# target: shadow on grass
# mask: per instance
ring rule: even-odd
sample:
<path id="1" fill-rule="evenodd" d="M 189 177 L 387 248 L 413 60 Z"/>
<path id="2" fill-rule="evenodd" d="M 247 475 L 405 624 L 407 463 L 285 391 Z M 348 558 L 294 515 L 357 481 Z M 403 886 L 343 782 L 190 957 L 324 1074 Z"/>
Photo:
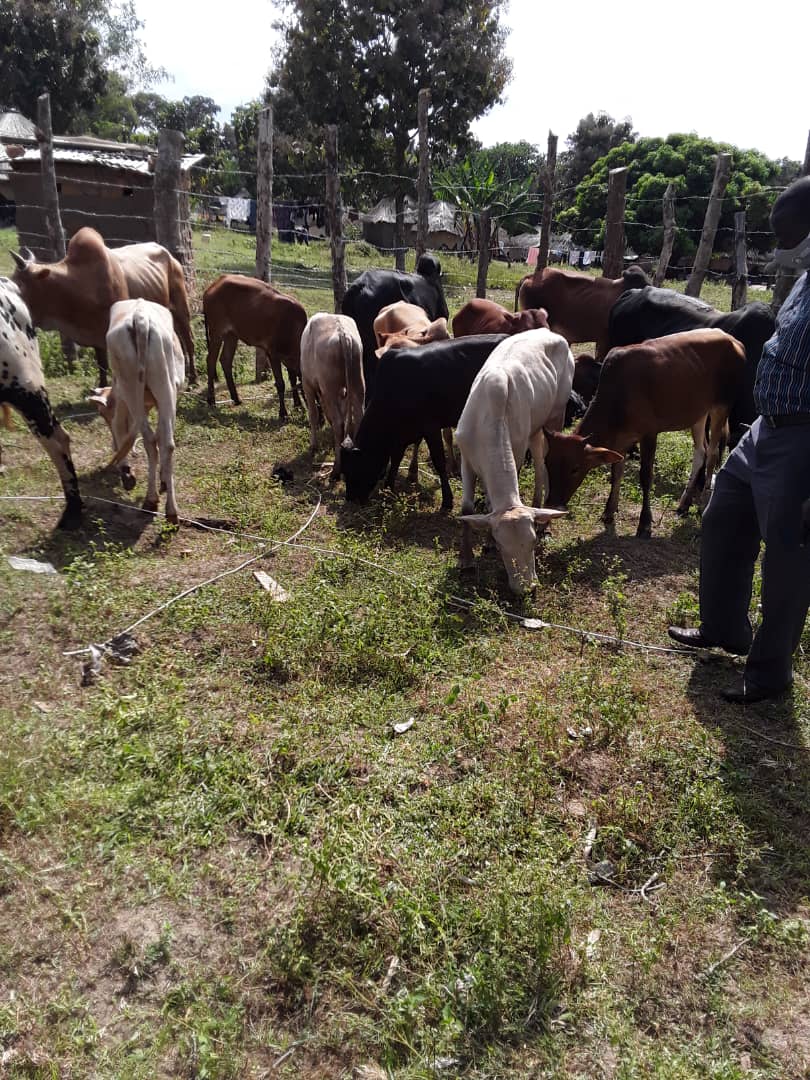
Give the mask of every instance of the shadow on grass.
<path id="1" fill-rule="evenodd" d="M 713 662 L 696 661 L 686 690 L 700 722 L 709 730 L 721 733 L 725 743 L 724 782 L 748 831 L 751 848 L 758 852 L 744 872 L 744 886 L 765 897 L 771 908 L 786 915 L 794 913 L 810 891 L 810 744 L 799 721 L 810 715 L 810 707 L 798 687 L 786 698 L 745 707 L 724 702 L 717 690 L 740 679 L 739 664 L 719 658 Z"/>

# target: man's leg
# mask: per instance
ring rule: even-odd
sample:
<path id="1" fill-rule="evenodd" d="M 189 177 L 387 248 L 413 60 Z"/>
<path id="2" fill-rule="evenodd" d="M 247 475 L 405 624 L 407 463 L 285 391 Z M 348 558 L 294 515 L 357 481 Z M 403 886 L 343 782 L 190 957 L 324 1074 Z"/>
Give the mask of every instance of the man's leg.
<path id="1" fill-rule="evenodd" d="M 810 547 L 801 547 L 801 505 L 810 494 L 810 429 L 804 426 L 777 431 L 758 449 L 761 466 L 754 477 L 753 490 L 765 543 L 762 565 L 762 619 L 747 660 L 745 671 L 746 687 L 775 690 L 787 687 L 792 680 L 792 656 L 799 644 L 810 603 Z"/>
<path id="2" fill-rule="evenodd" d="M 751 646 L 752 634 L 749 613 L 754 567 L 761 543 L 761 537 L 751 485 L 739 476 L 725 468 L 717 474 L 715 486 L 701 524 L 700 591 L 701 632 L 707 640 L 730 651 L 745 654 Z"/>

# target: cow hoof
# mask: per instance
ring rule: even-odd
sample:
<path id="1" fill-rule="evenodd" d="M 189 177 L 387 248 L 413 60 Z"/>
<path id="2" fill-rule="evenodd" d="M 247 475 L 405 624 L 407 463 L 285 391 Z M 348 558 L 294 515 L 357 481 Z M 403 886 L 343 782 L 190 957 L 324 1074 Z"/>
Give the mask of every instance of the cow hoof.
<path id="1" fill-rule="evenodd" d="M 122 483 L 125 491 L 132 491 L 136 485 L 136 478 L 130 471 L 122 475 Z"/>
<path id="2" fill-rule="evenodd" d="M 158 506 L 158 500 L 144 499 L 142 505 L 142 509 L 148 512 L 153 513 L 157 512 Z"/>
<path id="3" fill-rule="evenodd" d="M 472 573 L 475 569 L 475 563 L 472 559 L 468 561 L 460 561 L 458 568 L 460 572 L 464 574 L 468 574 Z"/>
<path id="4" fill-rule="evenodd" d="M 81 527 L 82 507 L 82 503 L 77 506 L 67 506 L 59 520 L 56 528 L 66 531 L 74 531 Z"/>
<path id="5" fill-rule="evenodd" d="M 163 494 L 167 491 L 167 486 L 165 482 L 166 481 L 161 481 L 159 489 L 160 493 Z"/>
<path id="6" fill-rule="evenodd" d="M 636 537 L 642 539 L 651 539 L 652 534 L 651 530 L 651 526 L 647 525 L 648 526 L 640 526 L 637 530 Z"/>
<path id="7" fill-rule="evenodd" d="M 179 526 L 179 519 L 177 513 L 169 513 L 167 512 L 165 516 L 167 523 L 175 527 Z"/>

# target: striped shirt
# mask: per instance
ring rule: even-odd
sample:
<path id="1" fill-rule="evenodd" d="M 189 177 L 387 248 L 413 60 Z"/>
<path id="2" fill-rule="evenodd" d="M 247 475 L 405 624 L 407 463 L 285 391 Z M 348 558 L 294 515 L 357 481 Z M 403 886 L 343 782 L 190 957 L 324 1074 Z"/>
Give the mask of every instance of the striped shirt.
<path id="1" fill-rule="evenodd" d="M 797 282 L 778 313 L 775 333 L 764 345 L 755 383 L 754 398 L 758 412 L 762 415 L 783 415 L 797 413 L 810 413 L 810 272 L 806 272 Z"/>

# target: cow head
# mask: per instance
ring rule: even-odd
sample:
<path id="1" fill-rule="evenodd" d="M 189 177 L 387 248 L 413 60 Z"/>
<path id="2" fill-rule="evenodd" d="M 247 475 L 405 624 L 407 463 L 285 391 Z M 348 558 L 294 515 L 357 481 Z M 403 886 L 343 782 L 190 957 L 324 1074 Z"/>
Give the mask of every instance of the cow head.
<path id="1" fill-rule="evenodd" d="M 617 463 L 623 459 L 623 455 L 613 450 L 590 446 L 585 438 L 576 434 L 565 435 L 544 430 L 548 448 L 545 464 L 548 474 L 549 488 L 547 501 L 549 505 L 565 508 L 588 472 L 599 466 Z"/>
<path id="2" fill-rule="evenodd" d="M 485 514 L 471 514 L 461 515 L 461 522 L 476 530 L 490 531 L 504 563 L 511 591 L 520 595 L 536 586 L 535 551 L 538 529 L 541 533 L 552 519 L 563 515 L 565 511 L 550 509 L 540 509 L 521 505 L 507 510 Z"/>
<path id="3" fill-rule="evenodd" d="M 104 420 L 110 430 L 114 451 L 118 450 L 113 422 L 118 402 L 113 387 L 108 386 L 94 389 L 93 393 L 85 398 L 87 402 L 95 405 L 99 414 Z M 136 483 L 136 479 L 127 460 L 123 460 L 119 466 L 123 487 L 128 491 L 133 489 Z"/>
<path id="4" fill-rule="evenodd" d="M 430 280 L 440 281 L 441 276 L 441 265 L 439 259 L 435 256 L 431 254 L 422 254 L 417 261 L 416 266 L 416 273 Z"/>
<path id="5" fill-rule="evenodd" d="M 435 340 L 444 340 L 449 338 L 446 318 L 440 317 L 426 326 L 410 327 L 387 334 L 379 334 L 380 347 L 374 352 L 378 359 L 387 351 L 392 348 L 411 347 L 419 346 Z"/>
<path id="6" fill-rule="evenodd" d="M 347 501 L 363 503 L 367 501 L 371 493 L 383 475 L 387 462 L 379 459 L 375 460 L 374 456 L 354 445 L 352 439 L 347 437 L 341 445 L 340 468 L 345 480 Z"/>

